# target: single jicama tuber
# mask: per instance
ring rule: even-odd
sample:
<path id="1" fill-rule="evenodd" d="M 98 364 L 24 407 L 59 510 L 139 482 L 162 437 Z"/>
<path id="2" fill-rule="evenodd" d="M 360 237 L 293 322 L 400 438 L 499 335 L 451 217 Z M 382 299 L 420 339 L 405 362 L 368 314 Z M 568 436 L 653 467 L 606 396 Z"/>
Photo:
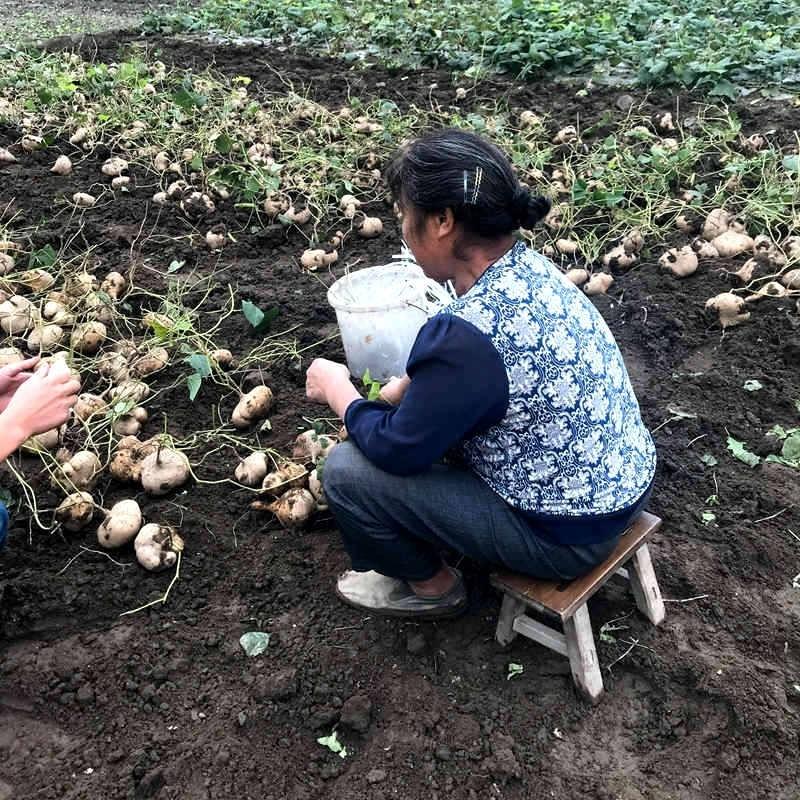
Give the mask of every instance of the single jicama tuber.
<path id="1" fill-rule="evenodd" d="M 307 522 L 316 509 L 316 502 L 314 497 L 307 489 L 295 488 L 286 492 L 267 507 L 278 519 L 283 526 L 290 529 L 300 527 Z"/>
<path id="2" fill-rule="evenodd" d="M 297 460 L 304 463 L 311 462 L 315 464 L 321 459 L 326 458 L 338 442 L 335 437 L 324 434 L 319 434 L 313 430 L 309 430 L 297 435 L 293 449 L 292 457 Z"/>
<path id="3" fill-rule="evenodd" d="M 125 499 L 114 504 L 97 530 L 98 543 L 105 548 L 119 547 L 134 539 L 142 526 L 142 514 L 138 503 L 131 499 Z"/>
<path id="4" fill-rule="evenodd" d="M 151 571 L 155 571 L 171 567 L 176 563 L 178 553 L 184 549 L 184 540 L 172 526 L 149 523 L 141 528 L 134 541 L 134 546 L 137 560 L 145 568 Z"/>
<path id="5" fill-rule="evenodd" d="M 605 294 L 614 282 L 613 276 L 607 273 L 599 272 L 595 272 L 591 276 L 583 288 L 585 293 L 590 296 L 602 294 Z"/>
<path id="6" fill-rule="evenodd" d="M 255 487 L 261 485 L 267 473 L 268 469 L 266 454 L 259 451 L 255 451 L 241 461 L 235 470 L 235 479 L 247 487 Z"/>
<path id="7" fill-rule="evenodd" d="M 673 248 L 663 254 L 658 263 L 663 267 L 669 270 L 678 277 L 686 277 L 693 274 L 698 269 L 698 258 L 691 246 L 685 246 L 679 249 Z"/>
<path id="8" fill-rule="evenodd" d="M 246 428 L 255 422 L 266 418 L 271 408 L 273 401 L 272 391 L 267 386 L 261 385 L 255 387 L 241 397 L 231 416 L 231 420 L 234 426 L 241 429 Z"/>
<path id="9" fill-rule="evenodd" d="M 67 530 L 73 532 L 81 530 L 90 523 L 94 514 L 95 505 L 91 494 L 84 491 L 70 493 L 55 510 L 55 519 Z"/>
<path id="10" fill-rule="evenodd" d="M 191 478 L 191 471 L 189 462 L 186 456 L 181 452 L 165 446 L 157 446 L 154 452 L 145 457 L 141 464 L 140 475 L 141 484 L 147 493 L 156 496 L 164 495 L 186 483 Z"/>
<path id="11" fill-rule="evenodd" d="M 749 319 L 750 313 L 745 311 L 746 305 L 743 298 L 730 292 L 726 292 L 717 295 L 709 299 L 705 305 L 706 309 L 717 313 L 721 325 L 723 329 L 743 323 Z"/>
<path id="12" fill-rule="evenodd" d="M 307 477 L 307 470 L 300 464 L 288 461 L 283 463 L 275 470 L 264 476 L 261 488 L 267 493 L 273 496 L 279 495 L 291 488 L 299 488 L 305 485 Z"/>

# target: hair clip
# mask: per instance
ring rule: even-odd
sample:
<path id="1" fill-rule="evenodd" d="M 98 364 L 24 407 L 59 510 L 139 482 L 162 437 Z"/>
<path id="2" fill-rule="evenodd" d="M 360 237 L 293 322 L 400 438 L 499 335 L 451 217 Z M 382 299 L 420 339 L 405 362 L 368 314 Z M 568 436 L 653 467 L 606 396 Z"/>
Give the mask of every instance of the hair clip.
<path id="1" fill-rule="evenodd" d="M 463 203 L 466 205 L 468 202 L 468 174 L 467 170 L 463 170 Z"/>
<path id="2" fill-rule="evenodd" d="M 471 202 L 473 205 L 476 204 L 482 178 L 482 168 L 478 165 L 475 172 L 475 181 L 473 194 Z"/>

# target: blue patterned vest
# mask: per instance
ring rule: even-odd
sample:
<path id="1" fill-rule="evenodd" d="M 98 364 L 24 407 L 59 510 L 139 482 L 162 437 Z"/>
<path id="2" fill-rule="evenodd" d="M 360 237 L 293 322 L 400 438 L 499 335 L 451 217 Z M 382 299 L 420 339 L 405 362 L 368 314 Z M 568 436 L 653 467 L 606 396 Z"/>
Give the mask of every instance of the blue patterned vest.
<path id="1" fill-rule="evenodd" d="M 473 324 L 490 338 L 506 368 L 509 385 L 509 403 L 505 418 L 490 429 L 463 442 L 464 455 L 474 471 L 513 507 L 532 513 L 566 516 L 598 515 L 621 510 L 638 500 L 653 479 L 656 459 L 654 443 L 641 418 L 640 410 L 620 352 L 607 324 L 586 296 L 565 278 L 549 260 L 519 242 L 508 253 L 488 268 L 475 285 L 443 310 Z"/>

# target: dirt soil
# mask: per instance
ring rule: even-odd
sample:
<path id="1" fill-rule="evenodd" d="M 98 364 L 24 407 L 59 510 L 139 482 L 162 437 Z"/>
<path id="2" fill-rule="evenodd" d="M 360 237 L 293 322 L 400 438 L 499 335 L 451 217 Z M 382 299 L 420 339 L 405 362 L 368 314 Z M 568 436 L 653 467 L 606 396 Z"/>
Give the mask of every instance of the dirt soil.
<path id="1" fill-rule="evenodd" d="M 239 800 L 548 798 L 618 800 L 795 799 L 800 795 L 797 765 L 800 694 L 800 591 L 791 587 L 800 563 L 797 472 L 771 465 L 751 469 L 725 452 L 727 432 L 758 450 L 771 425 L 797 426 L 800 391 L 800 318 L 787 301 L 763 300 L 748 324 L 722 335 L 703 314 L 703 302 L 730 284 L 707 266 L 681 282 L 658 270 L 655 250 L 596 301 L 623 350 L 648 424 L 655 430 L 661 465 L 651 507 L 666 523 L 651 547 L 667 608 L 666 621 L 656 630 L 640 616 L 623 588 L 610 585 L 589 603 L 596 633 L 610 619 L 625 627 L 597 640 L 607 691 L 602 704 L 591 708 L 575 694 L 566 659 L 522 640 L 503 652 L 493 640 L 499 602 L 481 570 L 469 564 L 471 611 L 458 621 L 420 625 L 370 617 L 337 603 L 332 584 L 348 562 L 330 519 L 302 534 L 288 533 L 248 510 L 250 495 L 227 484 L 202 484 L 162 500 L 141 498 L 147 518 L 181 522 L 187 543 L 180 576 L 165 606 L 119 617 L 163 593 L 173 574 L 154 576 L 135 567 L 131 548 L 114 555 L 124 567 L 90 551 L 95 534 L 41 534 L 18 513 L 0 566 L 0 798 L 235 798 Z M 89 210 L 71 251 L 91 249 L 95 271 L 134 269 L 136 283 L 163 293 L 165 267 L 174 259 L 237 288 L 238 296 L 281 311 L 276 330 L 292 328 L 301 348 L 336 332 L 321 278 L 300 274 L 297 259 L 305 240 L 280 228 L 256 228 L 230 205 L 221 204 L 213 221 L 226 220 L 238 239 L 217 258 L 189 245 L 190 223 L 151 206 L 152 178 L 134 171 L 135 189 L 118 202 Z M 278 71 L 322 102 L 338 105 L 349 93 L 407 103 L 450 102 L 455 91 L 446 74 L 363 72 L 285 51 L 210 47 L 150 40 L 163 57 L 186 66 L 216 61 L 218 68 L 279 90 Z M 50 175 L 55 149 L 27 157 L 0 172 L 0 205 L 20 228 L 44 221 L 34 244 L 59 246 L 77 233 L 78 219 L 52 201 L 86 186 L 107 154 L 100 150 L 82 162 L 68 180 Z M 520 105 L 552 114 L 558 124 L 597 122 L 618 97 L 604 92 L 577 99 L 557 87 L 493 82 L 478 87 L 483 96 L 507 93 Z M 286 449 L 305 418 L 321 415 L 303 396 L 304 360 L 265 368 L 278 405 L 263 443 Z M 179 387 L 158 397 L 146 432 L 190 433 L 210 424 L 213 403 L 230 412 L 233 398 L 206 387 L 193 406 Z M 765 104 L 738 108 L 747 130 L 777 128 L 787 139 L 798 126 L 798 110 Z M 387 207 L 376 206 L 389 231 L 381 239 L 349 249 L 347 260 L 382 264 L 398 246 L 397 231 Z M 224 324 L 221 340 L 238 353 L 257 342 L 238 313 Z M 205 481 L 230 476 L 236 455 L 225 447 L 195 469 Z M 273 634 L 265 655 L 247 659 L 238 642 L 242 632 L 261 629 Z M 336 727 L 349 753 L 343 760 L 316 742 Z M 649 109 L 674 107 L 675 97 L 636 97 Z M 119 37 L 85 43 L 112 59 Z M 342 357 L 334 339 L 305 354 Z M 122 486 L 101 487 L 106 505 L 125 494 Z M 42 482 L 36 486 L 40 505 L 52 508 L 53 497 Z M 212 293 L 208 313 L 224 304 L 225 290 Z M 509 661 L 524 665 L 524 673 L 507 681 Z M 0 147 L 15 141 L 16 131 L 2 129 Z M 758 393 L 742 390 L 748 378 L 764 384 Z M 700 458 L 708 452 L 720 462 L 712 470 Z M 700 518 L 706 508 L 717 516 L 707 526 Z"/>

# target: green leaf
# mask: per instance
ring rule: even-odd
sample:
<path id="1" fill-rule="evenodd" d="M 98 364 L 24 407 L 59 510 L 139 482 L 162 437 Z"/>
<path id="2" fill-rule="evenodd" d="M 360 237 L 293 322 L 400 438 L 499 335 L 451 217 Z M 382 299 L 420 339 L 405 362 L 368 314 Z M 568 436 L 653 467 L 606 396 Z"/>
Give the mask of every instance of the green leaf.
<path id="1" fill-rule="evenodd" d="M 266 651 L 270 640 L 270 634 L 265 632 L 255 631 L 245 633 L 241 636 L 239 642 L 248 657 L 254 657 L 259 655 Z"/>
<path id="2" fill-rule="evenodd" d="M 31 253 L 29 257 L 29 269 L 42 268 L 48 268 L 53 266 L 57 260 L 57 254 L 53 247 L 49 244 Z"/>
<path id="3" fill-rule="evenodd" d="M 369 368 L 366 368 L 362 376 L 362 383 L 365 387 L 370 386 L 373 382 Z"/>
<path id="4" fill-rule="evenodd" d="M 380 394 L 381 390 L 381 385 L 377 382 L 373 382 L 369 388 L 367 399 L 370 401 L 374 401 L 379 399 Z"/>
<path id="5" fill-rule="evenodd" d="M 189 398 L 193 403 L 202 385 L 202 376 L 197 373 L 193 373 L 186 378 L 189 392 Z"/>
<path id="6" fill-rule="evenodd" d="M 703 523 L 707 526 L 716 520 L 716 516 L 713 512 L 709 511 L 704 511 L 701 516 Z"/>
<path id="7" fill-rule="evenodd" d="M 234 144 L 233 140 L 226 134 L 222 133 L 215 141 L 214 145 L 217 152 L 222 155 L 228 155 L 232 151 Z"/>
<path id="8" fill-rule="evenodd" d="M 317 738 L 318 743 L 326 747 L 333 752 L 338 754 L 343 760 L 347 755 L 346 747 L 341 744 L 338 739 L 337 732 L 334 730 L 329 736 Z"/>
<path id="9" fill-rule="evenodd" d="M 173 260 L 170 264 L 167 269 L 167 274 L 172 274 L 180 270 L 184 266 L 186 262 L 183 260 Z"/>
<path id="10" fill-rule="evenodd" d="M 210 377 L 212 373 L 211 363 L 209 358 L 205 354 L 195 353 L 186 358 L 185 360 L 200 377 L 205 378 Z"/>
<path id="11" fill-rule="evenodd" d="M 718 464 L 718 460 L 713 455 L 709 453 L 704 453 L 700 458 L 701 462 L 710 467 L 714 467 Z"/>
<path id="12" fill-rule="evenodd" d="M 508 669 L 507 680 L 511 679 L 522 674 L 524 670 L 524 666 L 521 664 L 512 662 L 508 664 Z"/>
<path id="13" fill-rule="evenodd" d="M 796 432 L 786 438 L 783 444 L 781 455 L 786 460 L 800 462 L 800 432 Z"/>
<path id="14" fill-rule="evenodd" d="M 743 385 L 744 390 L 752 392 L 757 391 L 763 389 L 763 385 L 757 380 L 752 379 L 746 381 Z"/>
<path id="15" fill-rule="evenodd" d="M 242 303 L 242 311 L 245 317 L 252 327 L 257 328 L 263 322 L 265 315 L 263 311 L 250 301 L 244 300 Z"/>
<path id="16" fill-rule="evenodd" d="M 207 97 L 195 91 L 190 77 L 187 76 L 184 80 L 181 87 L 177 90 L 173 96 L 173 101 L 181 108 L 185 110 L 190 110 L 194 107 L 201 108 L 207 104 Z"/>
<path id="17" fill-rule="evenodd" d="M 800 172 L 800 156 L 794 155 L 785 156 L 782 161 L 784 169 L 791 174 L 794 174 Z"/>
<path id="18" fill-rule="evenodd" d="M 751 467 L 754 467 L 761 463 L 761 458 L 747 449 L 746 445 L 742 442 L 737 440 L 728 435 L 727 444 L 728 449 L 734 457 Z"/>

